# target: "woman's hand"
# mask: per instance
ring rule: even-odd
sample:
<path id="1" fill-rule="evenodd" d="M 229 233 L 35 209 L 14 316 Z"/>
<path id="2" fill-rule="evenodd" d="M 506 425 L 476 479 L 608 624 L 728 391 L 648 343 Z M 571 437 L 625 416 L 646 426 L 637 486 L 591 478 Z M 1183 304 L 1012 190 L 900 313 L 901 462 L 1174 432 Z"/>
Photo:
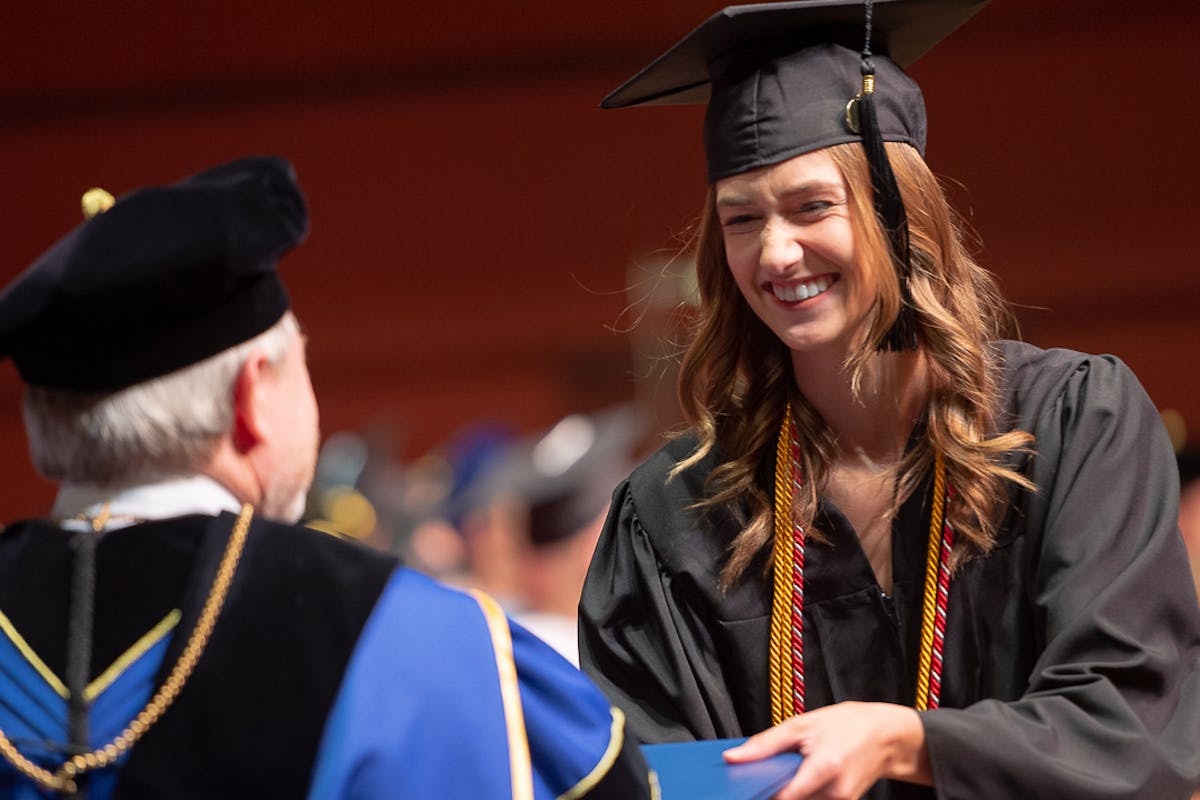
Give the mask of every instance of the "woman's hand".
<path id="1" fill-rule="evenodd" d="M 850 800 L 861 797 L 876 781 L 886 778 L 932 785 L 923 727 L 918 712 L 908 707 L 886 703 L 843 702 L 793 717 L 748 739 L 744 744 L 724 752 L 729 763 L 739 763 L 761 759 L 781 752 L 797 751 L 805 757 L 792 781 L 777 793 L 776 800 L 804 800 L 810 798 L 833 800 Z"/>

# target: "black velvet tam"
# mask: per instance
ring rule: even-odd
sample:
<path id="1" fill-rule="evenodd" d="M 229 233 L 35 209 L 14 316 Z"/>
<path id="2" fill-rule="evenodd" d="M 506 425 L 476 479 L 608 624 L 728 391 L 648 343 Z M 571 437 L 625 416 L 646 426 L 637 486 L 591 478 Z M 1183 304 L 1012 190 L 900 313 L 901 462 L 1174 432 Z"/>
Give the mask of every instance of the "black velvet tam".
<path id="1" fill-rule="evenodd" d="M 728 7 L 715 14 L 602 101 L 604 109 L 649 104 L 708 103 L 704 135 L 710 182 L 835 144 L 862 139 L 846 117 L 847 104 L 862 90 L 861 52 L 865 41 L 865 13 L 863 0 L 802 0 Z M 981 8 L 988 0 L 874 0 L 871 44 L 878 123 L 884 140 L 905 142 L 924 152 L 927 116 L 919 86 L 902 70 Z"/>
<path id="2" fill-rule="evenodd" d="M 277 272 L 277 259 L 304 239 L 308 230 L 307 208 L 290 163 L 279 157 L 252 157 L 216 167 L 169 185 L 143 188 L 119 198 L 112 207 L 80 224 L 41 256 L 0 294 L 0 357 L 11 356 L 25 382 L 43 387 L 85 392 L 117 391 L 190 365 L 262 333 L 281 318 L 290 302 Z"/>

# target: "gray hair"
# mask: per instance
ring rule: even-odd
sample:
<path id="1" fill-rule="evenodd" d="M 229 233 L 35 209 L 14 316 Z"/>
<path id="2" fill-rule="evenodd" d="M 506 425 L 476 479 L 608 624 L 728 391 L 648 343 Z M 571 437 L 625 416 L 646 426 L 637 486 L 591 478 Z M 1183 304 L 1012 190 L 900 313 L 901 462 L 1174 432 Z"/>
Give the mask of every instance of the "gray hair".
<path id="1" fill-rule="evenodd" d="M 272 365 L 279 363 L 287 352 L 291 332 L 298 331 L 298 323 L 290 310 L 268 330 L 227 350 L 176 371 L 112 393 L 78 393 L 30 385 L 25 390 L 23 410 L 33 464 L 41 474 L 52 481 L 106 487 L 193 473 L 210 460 L 221 437 L 231 430 L 234 422 L 233 393 L 235 380 L 247 358 L 255 351 L 261 351 Z"/>

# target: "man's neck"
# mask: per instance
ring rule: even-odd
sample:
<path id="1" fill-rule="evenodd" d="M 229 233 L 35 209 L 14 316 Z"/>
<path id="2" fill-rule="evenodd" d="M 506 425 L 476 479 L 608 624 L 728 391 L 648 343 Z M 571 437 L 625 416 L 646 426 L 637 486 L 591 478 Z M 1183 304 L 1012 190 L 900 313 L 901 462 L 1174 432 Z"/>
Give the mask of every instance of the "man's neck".
<path id="1" fill-rule="evenodd" d="M 145 521 L 194 514 L 216 515 L 224 511 L 237 512 L 241 505 L 235 496 L 219 482 L 205 475 L 191 475 L 116 487 L 101 487 L 64 483 L 57 495 L 52 512 L 52 517 L 63 521 L 63 527 L 91 530 L 91 521 L 106 512 L 108 519 L 105 529 L 114 529 Z"/>

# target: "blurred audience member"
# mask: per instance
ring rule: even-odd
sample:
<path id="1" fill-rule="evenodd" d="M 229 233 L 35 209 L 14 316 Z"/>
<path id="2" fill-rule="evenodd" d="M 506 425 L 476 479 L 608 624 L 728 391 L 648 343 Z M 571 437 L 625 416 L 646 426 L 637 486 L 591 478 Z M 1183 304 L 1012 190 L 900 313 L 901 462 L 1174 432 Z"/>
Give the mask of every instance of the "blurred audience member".
<path id="1" fill-rule="evenodd" d="M 462 515 L 461 528 L 470 559 L 470 586 L 488 591 L 502 601 L 512 618 L 547 642 L 573 663 L 578 663 L 576 623 L 579 595 L 613 489 L 630 466 L 644 426 L 641 417 L 628 405 L 590 415 L 574 414 L 564 418 L 543 435 L 511 444 L 471 491 L 473 506 Z"/>

